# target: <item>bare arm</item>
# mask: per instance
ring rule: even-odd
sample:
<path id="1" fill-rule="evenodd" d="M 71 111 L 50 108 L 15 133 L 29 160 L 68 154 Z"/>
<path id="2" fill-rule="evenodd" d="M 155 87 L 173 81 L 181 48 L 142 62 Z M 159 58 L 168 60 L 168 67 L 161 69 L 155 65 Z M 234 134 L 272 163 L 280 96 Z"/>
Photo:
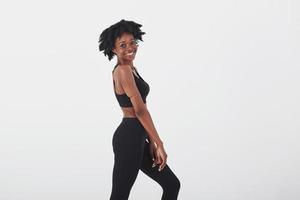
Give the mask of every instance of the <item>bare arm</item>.
<path id="1" fill-rule="evenodd" d="M 120 76 L 119 76 L 121 84 L 125 92 L 130 99 L 132 103 L 135 113 L 137 117 L 147 132 L 151 142 L 154 142 L 157 146 L 161 146 L 164 144 L 163 143 L 158 134 L 155 128 L 153 121 L 149 112 L 146 106 L 143 101 L 141 96 L 136 85 L 131 69 L 132 68 L 128 65 L 123 65 L 125 66 L 120 66 Z"/>
<path id="2" fill-rule="evenodd" d="M 149 142 L 153 142 L 158 146 L 162 146 L 163 144 L 163 143 L 158 134 L 155 128 L 153 121 L 149 112 L 148 109 L 145 109 L 142 113 L 138 114 L 136 114 L 137 117 L 142 124 L 144 128 L 145 128 L 148 133 L 150 140 Z"/>

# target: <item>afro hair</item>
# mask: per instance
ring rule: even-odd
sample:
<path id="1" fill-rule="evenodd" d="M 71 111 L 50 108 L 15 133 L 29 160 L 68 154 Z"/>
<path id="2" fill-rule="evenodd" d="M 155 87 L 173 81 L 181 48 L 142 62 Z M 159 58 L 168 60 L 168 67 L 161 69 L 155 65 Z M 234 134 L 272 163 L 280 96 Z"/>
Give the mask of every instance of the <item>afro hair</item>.
<path id="1" fill-rule="evenodd" d="M 123 33 L 128 33 L 132 34 L 135 40 L 138 40 L 143 41 L 142 39 L 142 35 L 146 33 L 140 30 L 140 27 L 142 27 L 142 25 L 134 22 L 135 21 L 127 21 L 123 19 L 122 20 L 112 25 L 104 30 L 100 35 L 98 43 L 99 43 L 99 50 L 105 52 L 103 52 L 105 56 L 108 56 L 109 62 L 115 55 L 112 50 L 114 47 L 115 41 L 119 36 L 120 38 Z"/>

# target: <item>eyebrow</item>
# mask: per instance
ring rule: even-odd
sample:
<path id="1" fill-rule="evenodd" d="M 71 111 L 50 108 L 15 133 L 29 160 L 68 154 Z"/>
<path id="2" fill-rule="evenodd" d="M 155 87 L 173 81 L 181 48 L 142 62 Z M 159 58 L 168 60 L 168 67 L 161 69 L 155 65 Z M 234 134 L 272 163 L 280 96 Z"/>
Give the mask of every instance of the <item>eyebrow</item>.
<path id="1" fill-rule="evenodd" d="M 119 44 L 122 43 L 126 42 L 125 41 L 121 41 L 120 43 L 119 41 Z M 130 40 L 133 41 L 134 41 L 134 39 Z"/>

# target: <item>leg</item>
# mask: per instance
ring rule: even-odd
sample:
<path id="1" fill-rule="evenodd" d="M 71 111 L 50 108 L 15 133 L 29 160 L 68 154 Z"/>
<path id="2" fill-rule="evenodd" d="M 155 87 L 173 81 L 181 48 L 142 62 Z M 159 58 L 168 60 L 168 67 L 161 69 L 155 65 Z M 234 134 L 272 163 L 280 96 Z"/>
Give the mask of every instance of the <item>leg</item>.
<path id="1" fill-rule="evenodd" d="M 113 140 L 114 160 L 114 164 L 112 180 L 112 189 L 111 193 L 110 200 L 127 200 L 129 196 L 132 187 L 135 181 L 139 171 L 142 160 L 144 147 L 145 143 L 145 133 L 141 132 L 136 124 L 133 120 L 126 120 L 117 130 L 114 135 Z"/>
<path id="2" fill-rule="evenodd" d="M 115 156 L 115 160 L 114 164 L 112 182 L 113 182 L 112 186 L 112 190 L 110 200 L 127 200 L 129 196 L 132 187 L 135 181 L 139 171 L 138 164 L 131 161 L 128 161 L 124 160 L 118 156 Z"/>
<path id="3" fill-rule="evenodd" d="M 163 191 L 162 200 L 177 200 L 178 195 L 180 187 L 180 181 L 172 171 L 168 165 L 167 164 L 163 170 L 159 172 L 158 170 L 158 166 L 152 168 L 153 161 L 149 152 L 149 143 L 145 141 L 145 146 L 144 150 L 142 163 L 141 168 L 142 171 L 151 178 L 155 181 L 162 187 Z"/>

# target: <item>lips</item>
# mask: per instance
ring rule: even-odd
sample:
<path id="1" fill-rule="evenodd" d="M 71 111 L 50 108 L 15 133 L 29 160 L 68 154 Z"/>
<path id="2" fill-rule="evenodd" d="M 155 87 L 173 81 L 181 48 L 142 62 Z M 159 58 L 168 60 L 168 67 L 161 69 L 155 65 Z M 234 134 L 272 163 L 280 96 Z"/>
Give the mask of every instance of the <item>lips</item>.
<path id="1" fill-rule="evenodd" d="M 135 55 L 135 52 L 132 52 L 125 55 L 129 56 Z"/>

